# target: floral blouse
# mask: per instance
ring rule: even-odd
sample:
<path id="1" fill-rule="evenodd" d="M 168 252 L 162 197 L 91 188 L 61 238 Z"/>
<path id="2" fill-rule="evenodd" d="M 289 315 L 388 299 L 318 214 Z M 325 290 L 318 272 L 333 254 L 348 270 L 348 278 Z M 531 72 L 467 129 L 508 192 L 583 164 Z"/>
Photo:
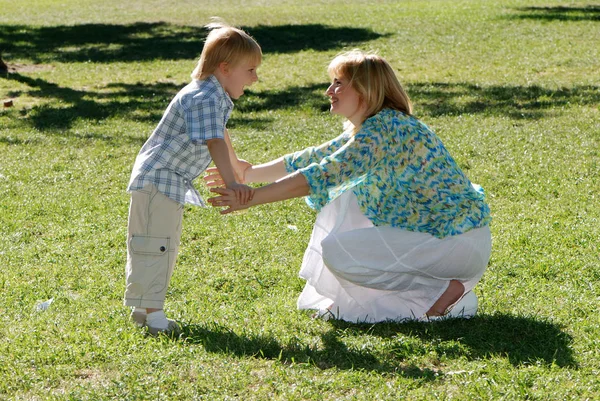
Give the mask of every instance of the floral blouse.
<path id="1" fill-rule="evenodd" d="M 487 225 L 491 220 L 490 211 L 480 187 L 473 185 L 458 166 L 435 133 L 419 120 L 396 110 L 385 109 L 364 121 L 358 133 L 345 132 L 336 138 L 318 147 L 312 147 L 284 156 L 284 163 L 288 172 L 298 171 L 305 176 L 310 187 L 310 193 L 306 200 L 312 208 L 319 210 L 347 190 L 353 190 L 363 214 L 377 226 L 390 226 L 408 230 L 428 233 L 439 238 L 464 233 L 471 229 Z"/>

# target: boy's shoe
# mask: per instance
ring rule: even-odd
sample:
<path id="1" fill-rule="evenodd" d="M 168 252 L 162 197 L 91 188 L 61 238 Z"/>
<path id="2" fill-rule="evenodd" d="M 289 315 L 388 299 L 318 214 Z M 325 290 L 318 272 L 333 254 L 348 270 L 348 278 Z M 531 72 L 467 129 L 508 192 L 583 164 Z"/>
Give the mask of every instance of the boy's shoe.
<path id="1" fill-rule="evenodd" d="M 146 322 L 146 318 L 147 314 L 144 312 L 137 311 L 134 309 L 130 315 L 130 319 L 137 327 L 141 327 L 145 326 Z"/>
<path id="2" fill-rule="evenodd" d="M 176 334 L 180 331 L 180 327 L 178 323 L 175 321 L 171 319 L 167 319 L 168 323 L 168 327 L 165 329 L 159 328 L 155 328 L 148 325 L 146 325 L 148 331 L 151 335 L 156 336 L 160 334 L 170 335 L 172 334 Z"/>
<path id="3" fill-rule="evenodd" d="M 168 323 L 168 327 L 166 329 L 153 327 L 148 325 L 146 321 L 147 313 L 142 312 L 133 310 L 130 316 L 131 321 L 138 327 L 147 327 L 148 331 L 151 335 L 155 336 L 162 333 L 168 335 L 179 332 L 180 328 L 179 324 L 175 321 L 171 319 L 167 319 Z"/>

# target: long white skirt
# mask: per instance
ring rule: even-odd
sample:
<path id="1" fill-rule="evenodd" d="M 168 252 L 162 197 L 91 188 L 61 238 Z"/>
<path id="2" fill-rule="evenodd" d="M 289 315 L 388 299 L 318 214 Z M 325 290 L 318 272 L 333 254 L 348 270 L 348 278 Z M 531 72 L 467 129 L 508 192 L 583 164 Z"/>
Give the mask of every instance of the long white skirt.
<path id="1" fill-rule="evenodd" d="M 329 307 L 336 318 L 352 322 L 378 322 L 388 320 L 400 321 L 404 320 L 421 319 L 447 288 L 451 279 L 462 282 L 468 292 L 478 283 L 486 268 L 491 254 L 491 234 L 488 226 L 471 230 L 466 233 L 441 239 L 425 233 L 413 232 L 391 227 L 375 227 L 360 210 L 355 196 L 351 191 L 347 191 L 322 209 L 317 217 L 310 241 L 303 259 L 300 275 L 307 283 L 297 302 L 298 309 L 323 309 Z"/>

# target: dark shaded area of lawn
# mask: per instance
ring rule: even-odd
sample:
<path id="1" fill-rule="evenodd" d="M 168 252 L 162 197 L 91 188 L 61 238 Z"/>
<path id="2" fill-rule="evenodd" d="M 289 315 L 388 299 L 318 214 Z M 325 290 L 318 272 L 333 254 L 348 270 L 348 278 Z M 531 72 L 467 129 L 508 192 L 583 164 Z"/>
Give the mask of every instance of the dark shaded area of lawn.
<path id="1" fill-rule="evenodd" d="M 544 117 L 549 110 L 556 112 L 562 108 L 572 105 L 594 105 L 600 103 L 600 87 L 591 85 L 576 86 L 569 88 L 545 88 L 540 86 L 498 85 L 483 86 L 472 83 L 461 82 L 461 83 L 424 82 L 408 84 L 407 91 L 413 100 L 417 114 L 434 116 L 472 114 L 481 114 L 502 115 L 517 119 L 538 119 Z"/>
<path id="2" fill-rule="evenodd" d="M 120 25 L 98 24 L 46 27 L 0 25 L 0 47 L 9 57 L 31 60 L 36 63 L 55 62 L 83 62 L 88 61 L 104 63 L 146 61 L 160 59 L 194 59 L 201 51 L 207 31 L 202 27 L 176 25 L 163 22 Z M 41 78 L 31 78 L 27 72 L 14 71 L 1 76 L 25 84 L 28 89 L 11 91 L 7 97 L 15 98 L 25 95 L 46 100 L 43 105 L 18 110 L 26 123 L 42 131 L 56 131 L 65 135 L 77 120 L 99 121 L 116 116 L 122 118 L 156 124 L 170 100 L 185 83 L 111 83 L 104 87 L 77 89 L 62 86 Z M 517 119 L 537 119 L 569 105 L 600 104 L 600 91 L 598 86 L 580 86 L 552 89 L 535 86 L 481 86 L 470 83 L 417 82 L 406 86 L 415 106 L 415 112 L 419 117 L 470 114 L 504 115 Z M 309 49 L 318 50 L 339 49 L 382 37 L 368 29 L 307 24 L 301 25 L 258 26 L 246 28 L 261 44 L 265 53 L 289 53 Z M 324 82 L 305 86 L 291 86 L 282 90 L 248 91 L 236 104 L 236 112 L 228 125 L 232 128 L 239 123 L 259 129 L 267 129 L 273 120 L 262 117 L 250 117 L 245 113 L 294 108 L 312 109 L 325 113 L 330 106 L 324 92 L 328 84 Z M 521 10 L 549 15 L 553 13 L 599 15 L 600 6 L 583 7 L 531 7 Z"/>
<path id="3" fill-rule="evenodd" d="M 600 5 L 588 5 L 586 6 L 552 6 L 542 7 L 538 6 L 534 7 L 525 7 L 517 8 L 518 14 L 511 16 L 511 18 L 522 19 L 534 19 L 546 21 L 600 21 Z"/>
<path id="4" fill-rule="evenodd" d="M 29 88 L 24 91 L 12 91 L 8 95 L 15 98 L 24 95 L 46 99 L 43 105 L 19 111 L 29 124 L 42 131 L 56 130 L 64 134 L 78 120 L 98 121 L 117 116 L 121 118 L 157 124 L 171 99 L 185 83 L 112 83 L 100 88 L 82 90 L 64 87 L 40 78 L 34 78 L 18 73 L 10 73 L 6 78 L 26 84 Z M 563 108 L 575 105 L 591 105 L 600 103 L 600 87 L 591 85 L 552 89 L 535 86 L 481 86 L 470 83 L 454 83 L 425 82 L 407 84 L 407 90 L 415 106 L 415 112 L 418 117 L 470 114 L 501 115 L 516 119 L 540 119 L 550 111 L 556 113 Z M 250 124 L 257 129 L 266 129 L 272 121 L 261 117 L 249 117 L 248 113 L 298 108 L 310 109 L 326 113 L 330 105 L 324 93 L 328 83 L 303 86 L 291 86 L 282 90 L 248 91 L 236 103 L 235 112 L 229 124 L 232 129 L 238 124 Z"/>
<path id="5" fill-rule="evenodd" d="M 35 63 L 60 62 L 96 62 L 101 63 L 142 61 L 162 59 L 172 60 L 181 59 L 195 59 L 200 55 L 207 32 L 204 27 L 176 25 L 164 22 L 141 22 L 125 25 L 99 24 L 65 25 L 61 26 L 41 27 L 22 25 L 0 25 L 0 49 L 9 65 L 11 59 L 28 59 Z M 321 51 L 351 46 L 379 38 L 381 35 L 369 29 L 350 27 L 335 27 L 318 24 L 307 24 L 303 25 L 289 25 L 242 27 L 257 40 L 265 53 L 288 53 L 311 49 Z"/>

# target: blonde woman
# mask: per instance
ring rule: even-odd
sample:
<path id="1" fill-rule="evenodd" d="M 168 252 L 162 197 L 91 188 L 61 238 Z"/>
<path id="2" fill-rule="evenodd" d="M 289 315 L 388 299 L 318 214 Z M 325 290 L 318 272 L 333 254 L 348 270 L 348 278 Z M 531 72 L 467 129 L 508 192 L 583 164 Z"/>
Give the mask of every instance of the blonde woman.
<path id="1" fill-rule="evenodd" d="M 256 190 L 252 199 L 245 205 L 240 204 L 232 190 L 224 188 L 212 188 L 219 196 L 207 200 L 215 207 L 226 207 L 224 214 L 256 205 L 304 196 L 310 206 L 319 212 L 299 275 L 308 282 L 298 301 L 299 309 L 317 309 L 319 316 L 357 322 L 437 318 L 441 316 L 472 317 L 477 311 L 477 298 L 472 290 L 484 273 L 491 254 L 490 211 L 480 187 L 472 184 L 433 131 L 412 115 L 412 104 L 387 61 L 376 55 L 354 51 L 337 56 L 327 68 L 332 81 L 326 93 L 331 103 L 331 112 L 347 118 L 344 132 L 336 138 L 319 146 L 289 154 L 265 164 L 249 167 L 245 172 L 245 182 L 273 182 Z M 214 169 L 207 179 L 215 187 L 220 183 L 218 174 Z"/>

